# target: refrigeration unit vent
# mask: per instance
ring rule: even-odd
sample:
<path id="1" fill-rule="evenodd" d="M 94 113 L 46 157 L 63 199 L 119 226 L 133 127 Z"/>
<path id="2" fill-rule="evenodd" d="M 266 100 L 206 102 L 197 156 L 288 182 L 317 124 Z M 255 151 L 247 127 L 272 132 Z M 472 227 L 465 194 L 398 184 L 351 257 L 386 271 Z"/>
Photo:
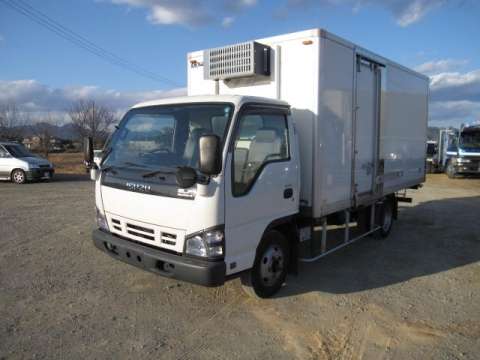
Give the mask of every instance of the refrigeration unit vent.
<path id="1" fill-rule="evenodd" d="M 256 75 L 270 76 L 270 47 L 253 41 L 213 49 L 205 50 L 204 55 L 204 78 L 209 80 L 232 79 L 230 78 L 248 77 Z"/>

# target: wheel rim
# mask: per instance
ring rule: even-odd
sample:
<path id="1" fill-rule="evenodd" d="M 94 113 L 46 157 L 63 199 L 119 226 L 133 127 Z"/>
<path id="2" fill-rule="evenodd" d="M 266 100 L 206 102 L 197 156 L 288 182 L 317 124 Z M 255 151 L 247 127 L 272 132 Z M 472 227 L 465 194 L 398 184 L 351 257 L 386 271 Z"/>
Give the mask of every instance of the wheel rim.
<path id="1" fill-rule="evenodd" d="M 284 254 L 281 247 L 277 245 L 271 245 L 265 252 L 261 258 L 260 267 L 260 272 L 261 280 L 264 286 L 272 286 L 281 276 L 283 272 L 284 266 Z"/>
<path id="2" fill-rule="evenodd" d="M 454 172 L 453 165 L 451 164 L 449 164 L 447 168 L 447 173 L 452 176 L 453 176 Z"/>
<path id="3" fill-rule="evenodd" d="M 22 172 L 18 171 L 14 173 L 13 178 L 14 176 L 14 181 L 17 182 L 23 182 L 24 180 L 24 174 Z"/>
<path id="4" fill-rule="evenodd" d="M 390 205 L 387 204 L 384 208 L 384 214 L 383 219 L 382 230 L 387 233 L 391 226 L 393 218 L 393 213 Z"/>

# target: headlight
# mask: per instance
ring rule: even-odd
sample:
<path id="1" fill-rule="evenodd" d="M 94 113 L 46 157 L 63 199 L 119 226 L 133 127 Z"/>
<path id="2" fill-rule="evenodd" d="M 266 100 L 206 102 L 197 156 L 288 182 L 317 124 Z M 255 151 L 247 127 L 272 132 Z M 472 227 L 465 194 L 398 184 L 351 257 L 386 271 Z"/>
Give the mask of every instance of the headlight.
<path id="1" fill-rule="evenodd" d="M 457 162 L 460 163 L 470 163 L 471 161 L 470 159 L 462 158 L 457 158 Z"/>
<path id="2" fill-rule="evenodd" d="M 28 164 L 28 168 L 31 169 L 39 169 L 39 166 L 35 164 Z"/>
<path id="3" fill-rule="evenodd" d="M 108 224 L 105 216 L 97 207 L 96 209 L 96 221 L 99 228 L 104 230 L 109 231 Z"/>
<path id="4" fill-rule="evenodd" d="M 186 239 L 186 245 L 185 250 L 186 254 L 201 257 L 216 258 L 223 257 L 224 253 L 224 234 L 223 229 L 212 229 L 195 235 L 191 237 Z"/>

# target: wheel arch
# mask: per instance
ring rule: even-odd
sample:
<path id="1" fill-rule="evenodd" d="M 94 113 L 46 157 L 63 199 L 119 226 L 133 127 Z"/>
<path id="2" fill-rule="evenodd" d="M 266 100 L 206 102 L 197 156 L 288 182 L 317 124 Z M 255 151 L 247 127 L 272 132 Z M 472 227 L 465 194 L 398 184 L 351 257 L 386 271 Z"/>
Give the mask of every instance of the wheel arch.
<path id="1" fill-rule="evenodd" d="M 284 235 L 287 239 L 289 246 L 290 259 L 289 266 L 289 272 L 292 273 L 297 274 L 298 270 L 298 241 L 299 243 L 297 220 L 297 216 L 298 215 L 294 214 L 274 220 L 268 225 L 262 235 L 262 240 L 267 232 L 274 230 L 278 231 Z M 257 250 L 260 245 L 262 241 L 261 240 L 257 247 Z"/>

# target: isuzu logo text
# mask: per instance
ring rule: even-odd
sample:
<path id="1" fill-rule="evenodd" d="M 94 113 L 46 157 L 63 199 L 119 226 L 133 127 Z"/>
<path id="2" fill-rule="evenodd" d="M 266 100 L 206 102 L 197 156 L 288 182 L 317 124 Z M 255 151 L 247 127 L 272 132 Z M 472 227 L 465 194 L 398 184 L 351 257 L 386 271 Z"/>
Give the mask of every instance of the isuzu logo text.
<path id="1" fill-rule="evenodd" d="M 136 183 L 128 182 L 124 185 L 131 191 L 142 192 L 151 192 L 151 186 L 149 185 Z"/>

